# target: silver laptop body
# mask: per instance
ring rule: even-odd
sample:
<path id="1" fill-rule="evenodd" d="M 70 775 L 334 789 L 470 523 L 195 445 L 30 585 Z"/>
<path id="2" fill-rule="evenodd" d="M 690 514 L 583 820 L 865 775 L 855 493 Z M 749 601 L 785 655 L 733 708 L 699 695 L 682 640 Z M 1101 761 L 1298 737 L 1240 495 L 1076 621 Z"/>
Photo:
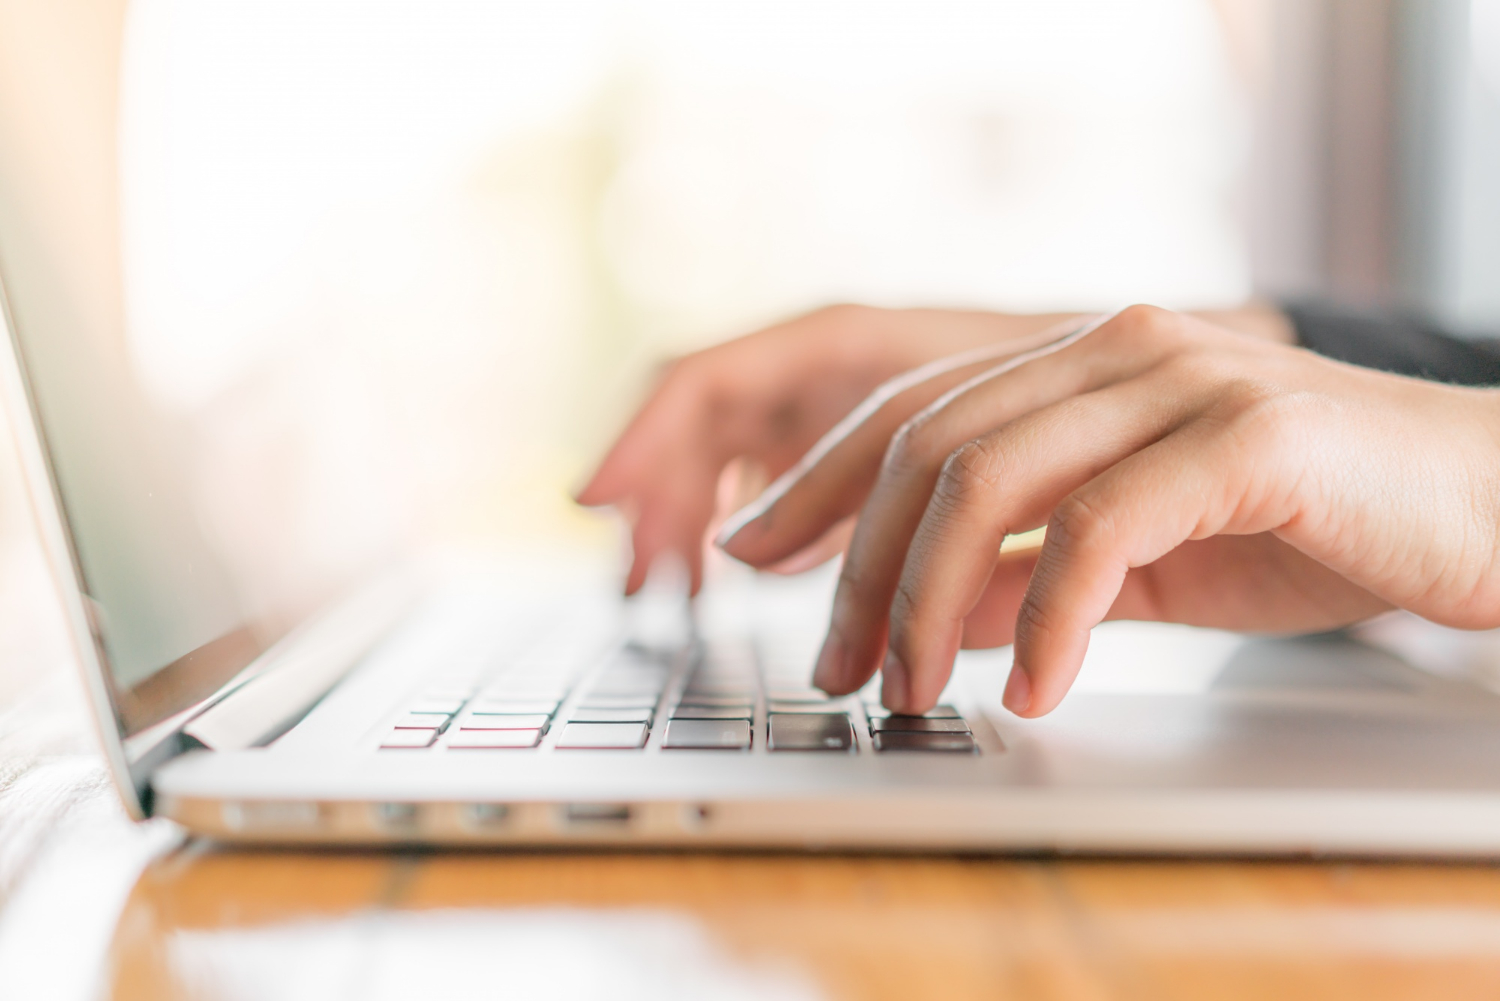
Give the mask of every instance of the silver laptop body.
<path id="1" fill-rule="evenodd" d="M 1021 722 L 997 707 L 1007 652 L 964 656 L 941 710 L 921 720 L 887 718 L 865 694 L 829 701 L 807 686 L 810 656 L 827 602 L 818 580 L 783 584 L 733 577 L 691 611 L 667 595 L 624 606 L 601 579 L 541 565 L 395 570 L 320 605 L 246 610 L 193 520 L 191 500 L 125 356 L 113 129 L 121 5 L 101 3 L 76 16 L 24 4 L 26 24 L 0 23 L 0 63 L 15 70 L 0 100 L 0 278 L 5 294 L 4 394 L 106 756 L 123 800 L 134 816 L 164 815 L 215 838 L 264 843 L 570 845 L 916 850 L 1500 855 L 1500 698 L 1476 686 L 1431 675 L 1340 637 L 1253 641 L 1181 628 L 1120 624 L 1100 629 L 1078 690 L 1049 718 Z"/>

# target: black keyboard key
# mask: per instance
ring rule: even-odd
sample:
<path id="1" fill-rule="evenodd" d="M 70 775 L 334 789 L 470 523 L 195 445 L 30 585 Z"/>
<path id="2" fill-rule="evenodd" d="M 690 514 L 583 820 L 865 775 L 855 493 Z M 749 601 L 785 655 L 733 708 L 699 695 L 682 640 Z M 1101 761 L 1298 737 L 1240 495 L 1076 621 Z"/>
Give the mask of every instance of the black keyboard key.
<path id="1" fill-rule="evenodd" d="M 767 692 L 767 700 L 772 701 L 792 703 L 811 704 L 826 703 L 834 697 L 817 689 L 807 688 L 773 688 Z"/>
<path id="2" fill-rule="evenodd" d="M 673 719 L 696 720 L 730 720 L 737 719 L 750 720 L 753 715 L 753 706 L 748 703 L 736 706 L 708 707 L 692 705 L 679 705 L 672 715 Z"/>
<path id="3" fill-rule="evenodd" d="M 952 706 L 940 705 L 918 718 L 937 719 L 957 719 L 962 717 Z M 877 704 L 875 705 L 866 705 L 866 714 L 871 719 L 883 718 L 893 715 L 890 711 Z"/>
<path id="4" fill-rule="evenodd" d="M 898 732 L 955 733 L 969 733 L 969 728 L 962 718 L 933 718 L 899 715 L 893 715 L 871 720 L 871 732 Z"/>
<path id="5" fill-rule="evenodd" d="M 693 706 L 703 708 L 741 708 L 754 704 L 754 698 L 750 695 L 715 696 L 706 696 L 688 692 L 682 698 L 680 704 L 686 706 Z"/>
<path id="6" fill-rule="evenodd" d="M 749 720 L 706 720 L 675 718 L 668 722 L 662 747 L 673 749 L 703 749 L 748 750 L 751 742 L 751 728 Z"/>
<path id="7" fill-rule="evenodd" d="M 854 746 L 854 734 L 846 713 L 799 714 L 774 714 L 769 717 L 768 749 L 774 751 L 847 751 Z"/>
<path id="8" fill-rule="evenodd" d="M 874 745 L 876 750 L 882 752 L 923 752 L 974 753 L 976 748 L 971 734 L 965 733 L 944 733 L 897 731 L 881 731 L 874 734 Z"/>

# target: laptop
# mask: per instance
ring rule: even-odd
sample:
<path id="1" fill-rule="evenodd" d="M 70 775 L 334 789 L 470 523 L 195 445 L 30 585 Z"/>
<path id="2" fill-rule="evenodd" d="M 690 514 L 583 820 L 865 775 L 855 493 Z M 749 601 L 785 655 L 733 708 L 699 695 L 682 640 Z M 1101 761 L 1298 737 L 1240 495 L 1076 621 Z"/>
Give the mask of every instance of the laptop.
<path id="1" fill-rule="evenodd" d="M 1008 651 L 964 655 L 939 709 L 920 718 L 891 717 L 868 692 L 831 699 L 809 685 L 813 652 L 827 607 L 827 576 L 781 583 L 735 574 L 693 607 L 668 588 L 627 605 L 604 579 L 547 559 L 490 568 L 411 566 L 333 585 L 291 566 L 278 588 L 244 588 L 198 513 L 178 434 L 139 383 L 126 352 L 114 141 L 121 7 L 97 3 L 84 12 L 23 4 L 0 15 L 0 273 L 6 330 L 0 380 L 102 745 L 121 798 L 134 817 L 164 816 L 213 839 L 264 844 L 570 846 L 937 851 L 1036 851 L 1483 856 L 1500 854 L 1500 697 L 1476 685 L 1415 670 L 1397 658 L 1339 636 L 1265 640 L 1129 622 L 1100 628 L 1077 690 L 1048 718 L 1023 722 L 999 708 Z"/>

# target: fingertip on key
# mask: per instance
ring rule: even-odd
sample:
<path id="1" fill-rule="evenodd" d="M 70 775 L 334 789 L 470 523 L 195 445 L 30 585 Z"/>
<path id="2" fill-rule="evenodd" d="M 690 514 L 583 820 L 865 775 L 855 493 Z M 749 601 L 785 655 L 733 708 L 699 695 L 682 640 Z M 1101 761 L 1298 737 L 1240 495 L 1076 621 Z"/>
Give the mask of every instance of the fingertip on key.
<path id="1" fill-rule="evenodd" d="M 1024 715 L 1030 707 L 1032 700 L 1032 688 L 1029 677 L 1024 668 L 1017 664 L 1013 666 L 1006 685 L 1002 700 L 1005 707 L 1017 715 Z"/>
<path id="2" fill-rule="evenodd" d="M 817 658 L 812 681 L 817 687 L 830 694 L 843 694 L 845 673 L 844 666 L 846 655 L 842 642 L 835 633 L 830 632 L 824 641 Z"/>
<path id="3" fill-rule="evenodd" d="M 907 711 L 910 707 L 910 677 L 905 663 L 893 651 L 887 650 L 882 667 L 882 705 L 893 712 Z"/>

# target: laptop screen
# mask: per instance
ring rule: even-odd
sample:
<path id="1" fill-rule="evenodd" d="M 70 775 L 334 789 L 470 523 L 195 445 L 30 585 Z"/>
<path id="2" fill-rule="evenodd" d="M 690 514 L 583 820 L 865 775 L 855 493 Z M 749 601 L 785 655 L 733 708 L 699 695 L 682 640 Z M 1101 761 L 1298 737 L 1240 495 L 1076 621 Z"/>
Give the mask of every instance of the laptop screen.
<path id="1" fill-rule="evenodd" d="M 128 736 L 208 696 L 252 660 L 283 627 L 268 613 L 276 601 L 250 601 L 230 573 L 194 499 L 206 487 L 194 465 L 194 429 L 152 401 L 137 375 L 126 338 L 116 142 L 120 47 L 125 3 L 91 5 L 88 14 L 44 4 L 0 6 L 0 281 L 48 458 L 95 644 L 106 662 L 118 724 Z"/>

